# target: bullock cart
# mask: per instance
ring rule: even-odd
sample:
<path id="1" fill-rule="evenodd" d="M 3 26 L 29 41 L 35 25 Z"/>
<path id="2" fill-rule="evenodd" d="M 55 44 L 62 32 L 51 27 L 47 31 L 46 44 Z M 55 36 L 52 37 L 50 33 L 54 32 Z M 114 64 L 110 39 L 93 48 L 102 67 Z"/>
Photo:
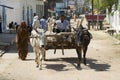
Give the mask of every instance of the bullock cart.
<path id="1" fill-rule="evenodd" d="M 54 49 L 55 50 L 54 53 L 56 52 L 56 49 L 62 49 L 62 53 L 64 56 L 64 49 L 76 49 L 75 38 L 74 40 L 75 32 L 61 32 L 59 33 L 49 33 L 51 34 L 47 33 L 45 34 L 46 38 L 46 41 L 45 50 L 52 49 Z"/>
<path id="2" fill-rule="evenodd" d="M 51 49 L 55 49 L 55 50 L 54 54 L 56 51 L 56 49 L 62 49 L 62 53 L 64 54 L 63 50 L 66 49 L 76 49 L 78 47 L 76 43 L 78 41 L 75 40 L 76 32 L 74 29 L 75 29 L 75 27 L 71 27 L 71 31 L 70 29 L 71 32 L 66 32 L 54 33 L 49 31 L 45 33 L 46 39 L 46 44 L 45 48 L 46 50 Z M 80 24 L 81 26 L 84 19 L 84 17 L 80 20 L 82 21 L 78 21 L 77 25 L 76 29 L 77 28 L 81 27 Z"/>
<path id="3" fill-rule="evenodd" d="M 84 18 L 83 18 L 80 23 L 78 27 L 77 28 L 73 28 L 74 30 L 70 32 L 62 32 L 58 33 L 46 32 L 45 35 L 46 41 L 45 41 L 46 43 L 44 47 L 45 48 L 44 50 L 54 49 L 54 53 L 56 53 L 56 49 L 61 49 L 62 51 L 63 56 L 64 54 L 64 49 L 76 49 L 76 50 L 78 57 L 78 61 L 77 66 L 80 67 L 80 65 L 82 57 L 82 51 L 83 53 L 83 61 L 86 66 L 86 54 L 88 47 L 89 44 L 92 37 L 92 36 L 87 29 L 83 28 L 82 23 L 82 22 Z M 46 53 L 44 53 L 43 58 L 45 60 Z"/>

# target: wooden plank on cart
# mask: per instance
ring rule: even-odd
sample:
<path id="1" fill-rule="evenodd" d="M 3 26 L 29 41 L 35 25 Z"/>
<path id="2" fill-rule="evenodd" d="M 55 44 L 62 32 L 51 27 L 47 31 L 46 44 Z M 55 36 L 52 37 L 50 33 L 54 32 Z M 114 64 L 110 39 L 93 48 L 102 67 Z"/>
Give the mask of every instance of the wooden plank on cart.
<path id="1" fill-rule="evenodd" d="M 75 48 L 75 43 L 74 42 L 76 41 L 72 41 L 72 39 L 75 34 L 75 32 L 62 32 L 58 33 L 54 33 L 48 34 L 50 33 L 44 35 L 46 35 L 46 41 L 47 39 L 46 43 L 47 41 L 46 49 L 62 49 L 62 48 L 66 49 L 70 49 Z"/>
<path id="2" fill-rule="evenodd" d="M 45 34 L 47 38 L 48 37 L 54 37 L 64 35 L 74 35 L 76 33 L 72 32 L 59 32 L 61 33 L 57 33 Z"/>

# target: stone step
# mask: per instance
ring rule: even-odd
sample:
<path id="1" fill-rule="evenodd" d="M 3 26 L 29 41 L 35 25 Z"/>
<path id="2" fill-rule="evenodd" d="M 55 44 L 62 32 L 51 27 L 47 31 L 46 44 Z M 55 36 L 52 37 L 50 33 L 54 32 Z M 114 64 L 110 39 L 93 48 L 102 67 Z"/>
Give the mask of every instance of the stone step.
<path id="1" fill-rule="evenodd" d="M 0 42 L 0 46 L 10 46 L 11 44 L 10 43 Z"/>

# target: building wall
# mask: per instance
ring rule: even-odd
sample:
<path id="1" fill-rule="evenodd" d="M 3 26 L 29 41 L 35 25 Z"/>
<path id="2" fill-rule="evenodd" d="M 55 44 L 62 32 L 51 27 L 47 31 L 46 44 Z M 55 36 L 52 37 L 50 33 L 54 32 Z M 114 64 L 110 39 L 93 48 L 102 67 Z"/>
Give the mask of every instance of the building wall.
<path id="1" fill-rule="evenodd" d="M 120 33 L 120 11 L 118 10 L 114 11 L 114 12 L 113 16 L 110 16 L 110 23 L 113 28 L 118 32 L 116 33 Z M 120 6 L 120 0 L 118 0 L 119 4 Z"/>
<path id="2" fill-rule="evenodd" d="M 48 8 L 52 10 L 54 10 L 54 7 L 56 6 L 56 2 L 57 3 L 63 2 L 63 0 L 48 0 Z"/>
<path id="3" fill-rule="evenodd" d="M 20 13 L 19 15 L 20 11 L 20 8 L 18 6 L 21 4 L 17 2 L 20 0 L 11 0 L 13 1 L 9 0 L 1 0 L 1 4 L 12 7 L 15 9 L 10 9 L 6 8 L 6 19 L 7 17 L 6 21 L 7 19 L 7 24 L 12 21 L 15 21 L 19 18 L 21 17 L 19 17 Z"/>
<path id="4" fill-rule="evenodd" d="M 111 28 L 115 29 L 117 33 L 120 33 L 120 11 L 118 10 L 114 11 L 112 16 L 110 15 L 108 15 L 108 9 L 105 11 L 107 12 L 106 15 L 106 19 L 111 26 Z M 119 4 L 120 6 L 120 0 L 118 0 Z"/>
<path id="5" fill-rule="evenodd" d="M 36 13 L 37 9 L 36 11 L 36 5 L 43 5 L 43 1 L 33 0 L 0 0 L 0 4 L 1 4 L 15 8 L 13 9 L 7 9 L 6 7 L 6 15 L 7 19 L 6 17 L 7 22 L 7 26 L 11 21 L 17 22 L 18 24 L 22 23 L 20 22 L 24 20 L 28 23 L 28 21 L 27 21 L 29 18 L 29 24 L 33 23 L 32 22 L 32 20 L 31 20 L 33 17 L 33 13 Z M 43 13 L 42 11 L 41 13 Z"/>
<path id="6" fill-rule="evenodd" d="M 1 21 L 2 15 L 1 11 L 2 13 L 2 8 L 0 6 L 0 23 Z"/>

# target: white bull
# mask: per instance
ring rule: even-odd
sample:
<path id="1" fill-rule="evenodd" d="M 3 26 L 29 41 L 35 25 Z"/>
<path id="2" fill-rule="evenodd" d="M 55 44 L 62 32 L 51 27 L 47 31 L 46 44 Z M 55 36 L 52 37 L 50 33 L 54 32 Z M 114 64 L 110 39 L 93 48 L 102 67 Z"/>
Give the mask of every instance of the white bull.
<path id="1" fill-rule="evenodd" d="M 42 69 L 42 59 L 44 59 L 45 53 L 45 48 L 44 50 L 45 42 L 45 37 L 44 30 L 42 29 L 36 28 L 38 29 L 33 29 L 31 33 L 31 35 L 30 42 L 32 46 L 35 53 L 35 61 L 37 64 L 36 68 L 37 67 L 41 66 L 40 67 L 39 69 Z"/>

